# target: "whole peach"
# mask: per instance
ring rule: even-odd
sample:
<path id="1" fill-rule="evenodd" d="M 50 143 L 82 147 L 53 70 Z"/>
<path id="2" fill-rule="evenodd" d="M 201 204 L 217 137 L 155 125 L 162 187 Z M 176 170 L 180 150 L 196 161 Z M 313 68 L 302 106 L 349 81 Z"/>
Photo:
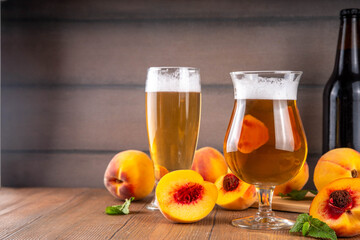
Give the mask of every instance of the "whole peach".
<path id="1" fill-rule="evenodd" d="M 217 150 L 213 148 L 209 147 L 205 147 L 196 151 L 191 169 L 201 174 L 205 181 L 208 181 L 214 183 L 221 176 L 226 174 L 228 170 L 228 168 L 223 155 Z"/>
<path id="2" fill-rule="evenodd" d="M 307 162 L 305 162 L 302 168 L 299 172 L 294 178 L 287 182 L 283 184 L 276 186 L 274 192 L 275 195 L 279 195 L 281 193 L 285 194 L 289 193 L 293 190 L 301 190 L 307 182 L 309 178 L 309 168 Z"/>
<path id="3" fill-rule="evenodd" d="M 360 153 L 353 149 L 349 148 L 337 148 L 330 151 L 326 153 L 319 159 L 315 168 L 314 175 L 314 183 L 316 187 L 319 191 L 326 185 L 331 182 L 337 179 L 350 177 L 355 178 L 360 178 Z"/>
<path id="4" fill-rule="evenodd" d="M 134 196 L 136 201 L 145 197 L 151 193 L 154 187 L 155 181 L 154 170 L 154 166 L 152 160 L 144 153 L 140 151 L 134 150 L 128 150 L 119 153 L 114 156 L 108 165 L 104 177 L 104 184 L 108 191 L 114 196 L 122 200 L 128 199 Z"/>

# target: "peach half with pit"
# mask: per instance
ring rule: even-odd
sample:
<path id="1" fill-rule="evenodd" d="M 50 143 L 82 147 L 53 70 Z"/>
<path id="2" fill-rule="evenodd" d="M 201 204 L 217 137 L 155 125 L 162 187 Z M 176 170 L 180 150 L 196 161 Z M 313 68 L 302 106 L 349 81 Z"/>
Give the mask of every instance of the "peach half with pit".
<path id="1" fill-rule="evenodd" d="M 215 183 L 218 190 L 218 198 L 216 204 L 225 209 L 232 210 L 242 210 L 246 209 L 256 202 L 256 198 L 257 200 L 256 194 L 256 190 L 255 186 L 246 183 L 242 181 L 233 174 L 229 172 L 228 174 L 221 176 Z"/>
<path id="2" fill-rule="evenodd" d="M 307 182 L 309 178 L 309 167 L 306 161 L 303 166 L 297 175 L 292 179 L 287 182 L 282 184 L 275 187 L 274 193 L 275 195 L 279 195 L 281 193 L 285 194 L 289 193 L 293 190 L 301 190 Z"/>
<path id="3" fill-rule="evenodd" d="M 214 208 L 218 193 L 216 186 L 210 182 L 204 181 L 202 176 L 198 173 L 192 170 L 177 170 L 169 173 L 162 177 L 156 188 L 156 196 L 161 213 L 170 221 L 180 223 L 189 223 L 196 222 L 206 217 L 212 210 Z"/>
<path id="4" fill-rule="evenodd" d="M 329 151 L 323 155 L 321 157 L 318 161 L 314 171 L 314 178 L 313 176 L 314 184 L 319 192 L 324 186 L 333 181 L 337 179 L 344 178 L 360 178 L 360 153 L 353 149 L 349 148 L 338 148 Z"/>
<path id="5" fill-rule="evenodd" d="M 320 192 L 316 195 L 311 204 L 310 209 L 310 215 L 324 222 L 335 231 L 338 237 L 348 237 L 360 234 L 360 178 L 343 178 L 334 181 L 322 188 Z"/>
<path id="6" fill-rule="evenodd" d="M 205 181 L 208 181 L 214 183 L 221 176 L 227 173 L 228 169 L 224 156 L 217 150 L 211 147 L 204 147 L 200 149 L 198 149 L 195 153 L 195 154 L 191 169 L 201 174 Z"/>
<path id="7" fill-rule="evenodd" d="M 119 153 L 115 155 L 109 163 L 106 169 L 104 177 L 104 184 L 108 191 L 114 196 L 122 200 L 128 199 L 134 196 L 136 201 L 145 197 L 151 193 L 154 187 L 155 183 L 154 168 L 153 161 L 144 153 L 140 151 L 134 150 L 128 150 Z"/>

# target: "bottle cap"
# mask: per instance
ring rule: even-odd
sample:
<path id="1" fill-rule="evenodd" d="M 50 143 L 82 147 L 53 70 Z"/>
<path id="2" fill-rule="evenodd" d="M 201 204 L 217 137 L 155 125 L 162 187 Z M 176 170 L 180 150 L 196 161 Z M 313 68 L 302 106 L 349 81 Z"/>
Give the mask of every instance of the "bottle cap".
<path id="1" fill-rule="evenodd" d="M 360 16 L 360 9 L 356 8 L 352 8 L 348 9 L 342 9 L 340 12 L 340 17 L 345 17 Z"/>

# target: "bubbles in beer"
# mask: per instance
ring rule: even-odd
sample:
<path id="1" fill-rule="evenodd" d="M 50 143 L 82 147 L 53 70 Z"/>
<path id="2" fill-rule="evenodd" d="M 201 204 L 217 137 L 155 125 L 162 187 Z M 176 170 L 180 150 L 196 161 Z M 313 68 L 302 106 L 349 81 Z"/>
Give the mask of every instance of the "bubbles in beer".
<path id="1" fill-rule="evenodd" d="M 147 78 L 146 87 L 145 91 L 148 92 L 201 92 L 200 79 L 200 74 L 198 69 L 193 68 L 179 67 L 159 68 L 153 67 L 155 68 L 149 68 Z"/>
<path id="2" fill-rule="evenodd" d="M 231 73 L 234 85 L 234 99 L 259 99 L 296 100 L 297 96 L 297 88 L 299 81 L 298 74 L 290 72 L 289 73 L 281 74 L 282 76 L 278 78 L 274 77 L 262 77 L 257 73 L 251 74 Z"/>

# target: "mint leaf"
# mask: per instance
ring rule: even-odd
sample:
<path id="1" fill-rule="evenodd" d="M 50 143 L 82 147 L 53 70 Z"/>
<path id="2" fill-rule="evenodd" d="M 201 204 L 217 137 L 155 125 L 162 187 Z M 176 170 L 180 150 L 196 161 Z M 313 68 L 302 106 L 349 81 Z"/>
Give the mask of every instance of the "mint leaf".
<path id="1" fill-rule="evenodd" d="M 280 193 L 279 194 L 282 198 L 286 197 L 290 197 L 290 199 L 295 200 L 303 200 L 306 196 L 307 193 L 310 192 L 316 195 L 317 193 L 316 191 L 312 190 L 292 190 L 291 192 L 286 194 Z"/>
<path id="2" fill-rule="evenodd" d="M 303 227 L 303 225 L 304 223 L 309 221 L 310 217 L 308 214 L 302 214 L 298 215 L 297 219 L 294 225 L 290 230 L 291 233 L 297 232 L 301 232 Z"/>
<path id="3" fill-rule="evenodd" d="M 305 236 L 313 237 L 318 238 L 325 239 L 336 240 L 337 238 L 335 231 L 330 228 L 327 224 L 323 222 L 318 219 L 308 215 L 309 214 L 300 214 L 297 219 L 293 227 L 291 228 L 290 233 L 299 232 L 300 232 Z"/>
<path id="4" fill-rule="evenodd" d="M 310 226 L 309 222 L 305 222 L 302 227 L 302 235 L 305 236 L 306 236 L 309 231 Z"/>
<path id="5" fill-rule="evenodd" d="M 106 211 L 105 209 L 106 214 L 111 215 L 125 215 L 129 214 L 129 207 L 132 200 L 133 202 L 134 198 L 134 197 L 129 198 L 131 199 L 126 199 L 124 203 L 125 204 L 119 205 L 110 206 L 106 207 Z"/>
<path id="6" fill-rule="evenodd" d="M 310 190 L 308 191 L 315 195 L 317 195 L 318 191 L 314 190 Z"/>
<path id="7" fill-rule="evenodd" d="M 327 239 L 336 240 L 337 238 L 335 231 L 329 227 L 326 223 L 316 218 L 312 218 L 310 221 L 310 227 L 308 232 L 308 236 L 319 238 Z"/>

